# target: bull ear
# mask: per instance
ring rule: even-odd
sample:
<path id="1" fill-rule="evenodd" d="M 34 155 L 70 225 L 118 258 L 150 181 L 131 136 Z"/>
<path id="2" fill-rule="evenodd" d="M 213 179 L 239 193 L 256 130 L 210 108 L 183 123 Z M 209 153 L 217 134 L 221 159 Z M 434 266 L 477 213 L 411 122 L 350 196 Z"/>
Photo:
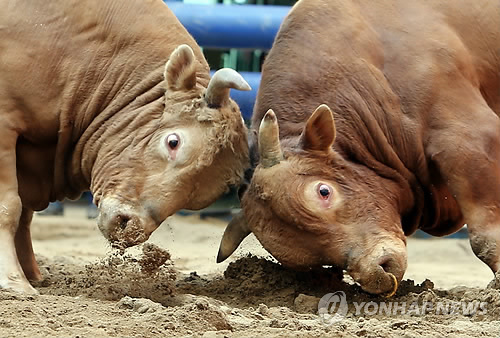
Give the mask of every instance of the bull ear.
<path id="1" fill-rule="evenodd" d="M 172 53 L 167 63 L 166 63 L 164 75 L 167 85 L 167 90 L 174 91 L 184 90 L 187 91 L 195 87 L 196 83 L 196 60 L 193 51 L 190 46 L 184 44 L 177 47 Z"/>
<path id="2" fill-rule="evenodd" d="M 322 103 L 314 112 L 308 120 L 302 133 L 301 140 L 302 147 L 308 150 L 329 151 L 335 141 L 336 131 L 334 120 L 332 112 L 328 106 Z"/>
<path id="3" fill-rule="evenodd" d="M 205 95 L 205 99 L 209 107 L 216 108 L 223 106 L 229 99 L 230 89 L 232 88 L 244 91 L 249 91 L 252 89 L 239 73 L 232 69 L 228 68 L 224 68 L 215 72 L 208 85 Z"/>
<path id="4" fill-rule="evenodd" d="M 234 252 L 243 240 L 245 238 L 251 233 L 244 216 L 243 211 L 241 211 L 236 215 L 235 215 L 226 228 L 221 241 L 217 257 L 217 263 L 223 262 L 226 259 Z"/>

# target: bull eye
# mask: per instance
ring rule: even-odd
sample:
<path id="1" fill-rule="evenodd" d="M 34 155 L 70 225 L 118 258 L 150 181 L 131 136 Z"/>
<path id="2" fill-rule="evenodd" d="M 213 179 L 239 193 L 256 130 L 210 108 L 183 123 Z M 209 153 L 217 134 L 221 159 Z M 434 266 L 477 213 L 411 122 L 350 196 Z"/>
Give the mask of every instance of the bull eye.
<path id="1" fill-rule="evenodd" d="M 168 147 L 172 150 L 175 150 L 178 146 L 180 142 L 179 138 L 177 134 L 171 134 L 167 136 L 167 143 Z"/>
<path id="2" fill-rule="evenodd" d="M 319 184 L 318 189 L 318 193 L 321 199 L 326 200 L 328 200 L 330 197 L 331 193 L 331 189 L 328 185 L 324 184 Z"/>

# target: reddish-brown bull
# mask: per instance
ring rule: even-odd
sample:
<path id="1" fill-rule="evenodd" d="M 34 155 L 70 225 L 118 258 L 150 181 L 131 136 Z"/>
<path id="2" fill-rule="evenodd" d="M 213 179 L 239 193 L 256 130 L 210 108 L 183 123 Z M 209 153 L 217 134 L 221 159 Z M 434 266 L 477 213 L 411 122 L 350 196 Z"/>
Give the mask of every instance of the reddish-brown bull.
<path id="1" fill-rule="evenodd" d="M 437 236 L 451 234 L 467 223 L 472 247 L 477 256 L 496 273 L 500 267 L 500 25 L 500 7 L 498 1 L 477 1 L 391 0 L 387 1 L 301 0 L 295 6 L 284 22 L 265 63 L 253 120 L 260 158 L 249 187 L 242 197 L 243 212 L 230 223 L 221 242 L 218 261 L 230 255 L 248 233 L 253 232 L 265 248 L 283 264 L 302 269 L 331 265 L 344 269 L 368 292 L 378 294 L 393 294 L 406 269 L 406 237 L 418 229 Z"/>
<path id="2" fill-rule="evenodd" d="M 90 187 L 100 211 L 98 225 L 105 237 L 117 245 L 125 247 L 144 242 L 163 220 L 181 208 L 198 209 L 209 205 L 232 184 L 239 184 L 248 160 L 248 146 L 245 128 L 238 107 L 229 97 L 229 88 L 244 90 L 251 89 L 240 75 L 229 69 L 220 70 L 210 79 L 209 68 L 197 44 L 161 0 L 114 1 L 110 0 L 85 0 L 26 1 L 2 0 L 0 15 L 0 287 L 23 292 L 36 292 L 26 279 L 40 279 L 40 273 L 33 254 L 29 227 L 34 210 L 44 209 L 50 201 L 75 198 Z"/>

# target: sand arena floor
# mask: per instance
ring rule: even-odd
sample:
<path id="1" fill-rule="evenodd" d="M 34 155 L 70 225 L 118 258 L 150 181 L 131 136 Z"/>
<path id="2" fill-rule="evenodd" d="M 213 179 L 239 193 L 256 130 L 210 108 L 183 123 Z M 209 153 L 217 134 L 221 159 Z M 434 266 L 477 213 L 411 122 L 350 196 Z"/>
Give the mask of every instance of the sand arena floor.
<path id="1" fill-rule="evenodd" d="M 40 296 L 24 297 L 0 290 L 0 337 L 261 337 L 500 337 L 500 290 L 485 289 L 493 276 L 487 267 L 473 255 L 466 239 L 408 239 L 409 267 L 399 291 L 390 301 L 400 305 L 406 303 L 405 313 L 371 312 L 387 299 L 366 295 L 347 278 L 340 282 L 329 270 L 306 274 L 289 271 L 274 263 L 253 237 L 247 238 L 232 258 L 222 264 L 214 263 L 218 245 L 226 223 L 217 219 L 200 220 L 198 216 L 175 216 L 168 220 L 155 232 L 150 241 L 156 245 L 147 247 L 144 255 L 142 247 L 127 250 L 124 256 L 111 251 L 92 220 L 86 220 L 84 209 L 70 206 L 63 217 L 35 216 L 32 228 L 35 249 L 44 277 L 35 287 L 40 291 Z M 343 291 L 346 296 L 347 312 L 338 321 L 326 323 L 317 315 L 319 297 L 336 291 Z M 410 310 L 409 304 L 474 304 L 483 303 L 485 311 L 448 314 Z M 358 313 L 355 305 L 373 303 Z"/>

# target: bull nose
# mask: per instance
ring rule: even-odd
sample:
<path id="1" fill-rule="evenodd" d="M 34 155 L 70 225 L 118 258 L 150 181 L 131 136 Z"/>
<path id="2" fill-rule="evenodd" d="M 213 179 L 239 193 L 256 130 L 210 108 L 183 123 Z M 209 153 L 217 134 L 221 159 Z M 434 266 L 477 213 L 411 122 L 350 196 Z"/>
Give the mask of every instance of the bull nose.
<path id="1" fill-rule="evenodd" d="M 382 295 L 388 297 L 392 296 L 397 290 L 399 283 L 402 279 L 406 268 L 406 254 L 403 252 L 385 252 L 385 254 L 372 256 L 364 256 L 352 264 L 348 271 L 355 281 L 358 282 L 363 290 L 369 293 Z"/>
<path id="2" fill-rule="evenodd" d="M 397 290 L 399 284 L 400 278 L 397 278 L 395 274 L 385 270 L 380 264 L 369 271 L 364 271 L 360 273 L 356 272 L 352 272 L 350 273 L 354 280 L 359 283 L 362 289 L 367 292 L 373 294 L 378 294 L 383 295 L 387 297 L 394 295 Z"/>
<path id="3" fill-rule="evenodd" d="M 387 297 L 391 297 L 396 293 L 399 283 L 402 279 L 405 268 L 402 266 L 400 261 L 391 256 L 385 256 L 380 259 L 379 264 L 380 268 L 385 272 L 387 277 L 389 277 L 391 281 L 387 284 L 391 286 L 385 292 L 381 292 Z"/>
<path id="4" fill-rule="evenodd" d="M 132 223 L 132 219 L 130 216 L 126 215 L 118 215 L 116 216 L 117 220 L 117 224 L 119 225 L 120 229 L 125 230 L 129 224 L 130 223 Z"/>
<path id="5" fill-rule="evenodd" d="M 104 236 L 111 242 L 112 246 L 119 248 L 125 248 L 139 244 L 147 240 L 152 232 L 146 232 L 144 223 L 139 216 L 121 213 L 118 213 L 111 215 L 104 213 L 99 222 L 99 227 Z"/>
<path id="6" fill-rule="evenodd" d="M 122 249 L 139 244 L 147 240 L 156 227 L 153 220 L 148 217 L 136 211 L 131 207 L 120 203 L 114 199 L 104 199 L 100 205 L 100 214 L 97 222 L 100 230 L 106 239 L 114 246 Z"/>

